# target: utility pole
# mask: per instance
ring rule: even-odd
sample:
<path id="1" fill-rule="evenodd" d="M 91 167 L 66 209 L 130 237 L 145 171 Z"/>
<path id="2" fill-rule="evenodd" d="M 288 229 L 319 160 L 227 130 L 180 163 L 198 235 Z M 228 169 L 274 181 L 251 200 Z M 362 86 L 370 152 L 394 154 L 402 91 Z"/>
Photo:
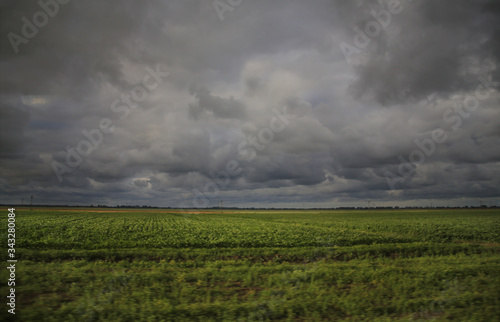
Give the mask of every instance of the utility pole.
<path id="1" fill-rule="evenodd" d="M 30 210 L 32 210 L 33 196 L 34 195 L 31 195 L 30 202 Z"/>
<path id="2" fill-rule="evenodd" d="M 24 203 L 24 198 L 22 198 L 22 207 Z"/>

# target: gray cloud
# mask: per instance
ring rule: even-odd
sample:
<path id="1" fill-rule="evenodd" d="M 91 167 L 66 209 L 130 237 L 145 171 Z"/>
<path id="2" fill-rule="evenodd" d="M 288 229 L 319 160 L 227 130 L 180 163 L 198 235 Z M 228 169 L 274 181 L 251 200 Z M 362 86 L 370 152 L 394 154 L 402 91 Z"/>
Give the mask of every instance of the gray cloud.
<path id="1" fill-rule="evenodd" d="M 189 104 L 189 115 L 196 119 L 203 117 L 207 117 L 211 115 L 220 118 L 242 118 L 246 115 L 245 109 L 245 105 L 232 97 L 228 98 L 227 99 L 212 95 L 208 89 L 204 87 L 193 87 L 188 91 L 198 100 L 194 103 Z"/>
<path id="2" fill-rule="evenodd" d="M 85 204 L 145 204 L 167 206 L 189 205 L 198 192 L 203 194 L 212 206 L 222 197 L 227 205 L 254 206 L 316 206 L 371 205 L 476 204 L 478 198 L 497 204 L 500 196 L 500 122 L 498 105 L 500 8 L 496 1 L 401 1 L 402 12 L 392 15 L 390 23 L 348 62 L 341 49 L 342 42 L 354 45 L 355 27 L 363 30 L 373 18 L 371 11 L 387 10 L 388 1 L 246 1 L 220 19 L 210 1 L 121 1 L 119 5 L 113 2 L 73 0 L 62 6 L 35 35 L 18 45 L 16 54 L 8 36 L 11 32 L 23 37 L 24 16 L 32 23 L 34 14 L 43 10 L 36 1 L 0 1 L 0 121 L 0 203 L 17 203 L 33 194 L 38 202 Z M 110 119 L 115 131 L 103 134 L 101 143 L 59 182 L 53 168 L 54 161 L 67 166 L 68 150 L 88 138 L 81 132 L 96 129 L 103 118 Z M 114 101 L 128 96 L 157 65 L 169 75 L 125 115 L 111 108 Z M 414 157 L 418 150 L 425 158 L 407 176 L 401 177 L 402 161 Z M 422 142 L 429 142 L 435 129 L 441 129 L 446 136 L 427 156 L 422 150 Z M 234 160 L 240 170 L 228 179 L 221 175 Z M 477 88 L 486 84 L 488 88 L 481 87 L 477 106 L 463 107 L 467 99 L 478 97 Z M 386 180 L 388 171 L 402 179 L 392 189 Z M 292 115 L 280 121 L 284 128 L 275 128 L 277 113 Z M 244 141 L 246 150 L 256 152 L 251 161 L 241 152 Z M 218 192 L 204 189 L 219 181 Z"/>
<path id="3" fill-rule="evenodd" d="M 452 6 L 446 2 L 426 1 L 414 1 L 410 3 L 403 2 L 404 7 L 401 13 L 393 16 L 387 27 L 388 32 L 381 32 L 379 37 L 375 37 L 367 51 L 369 55 L 366 62 L 356 66 L 357 79 L 352 85 L 352 89 L 356 96 L 366 95 L 384 105 L 419 100 L 433 94 L 438 94 L 447 96 L 462 90 L 470 90 L 476 86 L 474 79 L 481 73 L 497 74 L 499 59 L 498 48 L 500 27 L 498 21 L 500 14 L 498 6 L 488 1 L 458 1 Z M 368 22 L 366 18 L 357 24 L 362 31 Z"/>

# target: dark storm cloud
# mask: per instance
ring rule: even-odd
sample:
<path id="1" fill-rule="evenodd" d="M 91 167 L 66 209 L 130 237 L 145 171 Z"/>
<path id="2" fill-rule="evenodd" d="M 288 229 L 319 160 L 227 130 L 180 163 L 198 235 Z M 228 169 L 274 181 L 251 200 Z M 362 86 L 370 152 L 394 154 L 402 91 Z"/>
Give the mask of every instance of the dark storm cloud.
<path id="1" fill-rule="evenodd" d="M 203 193 L 209 202 L 223 198 L 233 205 L 297 206 L 306 201 L 311 206 L 366 205 L 366 201 L 419 204 L 419 200 L 439 199 L 454 204 L 481 197 L 493 200 L 500 195 L 500 122 L 498 107 L 500 8 L 496 1 L 401 1 L 401 13 L 391 15 L 391 20 L 349 64 L 341 48 L 342 42 L 354 45 L 355 27 L 362 30 L 395 1 L 245 1 L 220 19 L 211 1 L 71 1 L 58 5 L 58 11 L 30 37 L 23 35 L 24 24 L 44 9 L 37 1 L 0 1 L 1 18 L 0 75 L 0 191 L 3 202 L 17 202 L 33 193 L 38 201 L 54 203 L 111 204 L 191 205 L 193 197 Z M 102 119 L 111 120 L 114 131 L 102 134 L 102 142 L 59 180 L 53 168 L 54 162 L 67 167 L 68 153 L 89 138 L 82 133 L 96 132 Z M 408 161 L 437 128 L 447 135 L 414 170 L 391 189 L 387 181 L 387 172 L 401 177 L 401 158 Z M 169 75 L 139 99 L 130 101 L 149 73 L 158 68 Z M 223 177 L 232 161 L 238 161 L 238 174 Z M 463 107 L 469 97 L 477 97 L 478 106 Z M 12 33 L 27 39 L 12 47 Z M 256 153 L 250 161 L 242 150 Z M 118 111 L 112 102 L 121 101 Z M 52 5 L 60 2 L 45 0 Z"/>
<path id="2" fill-rule="evenodd" d="M 2 102 L 0 106 L 0 144 L 1 148 L 0 155 L 1 158 L 10 158 L 22 155 L 24 148 L 28 143 L 24 134 L 24 130 L 29 121 L 30 114 L 22 108 L 16 108 L 6 102 Z"/>
<path id="3" fill-rule="evenodd" d="M 369 53 L 367 61 L 355 67 L 357 78 L 351 87 L 357 96 L 366 95 L 373 97 L 377 102 L 385 105 L 403 102 L 410 100 L 419 100 L 433 94 L 449 95 L 457 91 L 470 90 L 476 86 L 474 80 L 478 74 L 486 72 L 498 76 L 499 52 L 500 12 L 497 5 L 490 1 L 475 1 L 459 0 L 451 4 L 444 1 L 419 1 L 405 2 L 401 14 L 393 15 L 386 28 L 389 30 L 397 28 L 397 33 L 383 32 L 372 40 L 372 45 L 366 49 Z M 365 13 L 365 19 L 358 23 L 360 30 L 364 30 L 369 20 L 373 21 L 374 17 L 367 18 Z M 374 11 L 383 10 L 384 5 Z"/>
<path id="4" fill-rule="evenodd" d="M 212 95 L 208 89 L 202 86 L 201 87 L 191 86 L 189 93 L 195 97 L 197 101 L 194 103 L 189 104 L 189 113 L 193 118 L 197 119 L 201 117 L 208 117 L 207 112 L 211 113 L 213 116 L 221 118 L 241 118 L 245 116 L 245 105 L 232 97 L 226 99 Z"/>

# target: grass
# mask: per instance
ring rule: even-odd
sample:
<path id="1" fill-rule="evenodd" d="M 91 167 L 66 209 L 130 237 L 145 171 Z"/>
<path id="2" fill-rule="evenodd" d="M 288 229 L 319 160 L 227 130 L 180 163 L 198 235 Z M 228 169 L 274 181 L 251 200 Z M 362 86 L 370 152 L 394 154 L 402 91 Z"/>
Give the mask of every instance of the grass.
<path id="1" fill-rule="evenodd" d="M 184 212 L 171 210 L 69 209 L 16 209 L 16 254 L 18 260 L 16 274 L 16 318 L 20 321 L 258 321 L 274 320 L 295 321 L 422 321 L 427 320 L 500 321 L 500 211 L 495 209 L 328 211 L 264 211 Z M 3 281 L 8 280 L 5 268 L 0 274 Z M 6 305 L 0 316 L 8 318 Z M 2 282 L 2 295 L 9 289 Z M 4 233 L 1 243 L 8 244 Z M 7 221 L 5 211 L 1 220 Z"/>

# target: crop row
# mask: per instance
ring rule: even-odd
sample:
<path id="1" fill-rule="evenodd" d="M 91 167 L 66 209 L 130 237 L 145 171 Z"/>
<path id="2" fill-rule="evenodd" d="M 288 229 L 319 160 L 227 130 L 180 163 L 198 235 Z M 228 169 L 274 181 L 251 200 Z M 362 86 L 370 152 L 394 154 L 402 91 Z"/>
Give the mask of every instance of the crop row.
<path id="1" fill-rule="evenodd" d="M 303 213 L 289 212 L 241 212 L 202 214 L 182 214 L 165 211 L 151 212 L 113 212 L 71 211 L 50 212 L 41 210 L 25 211 L 18 211 L 18 247 L 38 249 L 80 249 L 190 247 L 199 248 L 226 247 L 290 247 L 313 246 L 346 246 L 394 243 L 427 242 L 463 242 L 470 241 L 496 243 L 500 242 L 500 217 L 498 211 L 461 211 L 413 213 L 377 212 L 307 212 Z"/>

